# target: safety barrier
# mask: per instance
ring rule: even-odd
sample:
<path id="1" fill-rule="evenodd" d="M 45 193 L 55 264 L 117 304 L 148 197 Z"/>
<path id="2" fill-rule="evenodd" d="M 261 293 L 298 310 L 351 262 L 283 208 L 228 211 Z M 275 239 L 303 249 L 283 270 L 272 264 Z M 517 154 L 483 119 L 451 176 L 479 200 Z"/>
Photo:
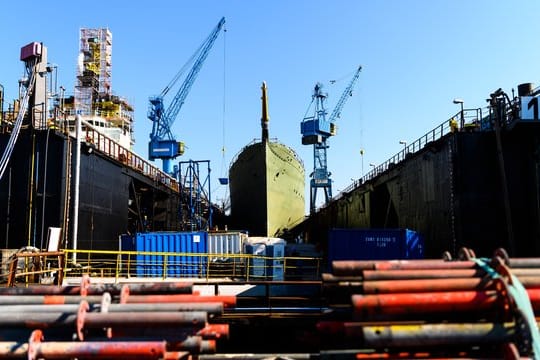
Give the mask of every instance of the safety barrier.
<path id="1" fill-rule="evenodd" d="M 109 251 L 81 250 L 73 250 L 65 249 L 64 276 L 74 277 L 88 274 L 94 277 L 121 279 L 122 278 L 153 278 L 166 279 L 183 278 L 210 279 L 227 278 L 245 280 L 314 280 L 320 278 L 321 264 L 322 259 L 314 257 L 273 257 L 245 254 L 184 253 L 170 252 Z M 75 252 L 77 261 L 73 264 L 72 259 Z"/>

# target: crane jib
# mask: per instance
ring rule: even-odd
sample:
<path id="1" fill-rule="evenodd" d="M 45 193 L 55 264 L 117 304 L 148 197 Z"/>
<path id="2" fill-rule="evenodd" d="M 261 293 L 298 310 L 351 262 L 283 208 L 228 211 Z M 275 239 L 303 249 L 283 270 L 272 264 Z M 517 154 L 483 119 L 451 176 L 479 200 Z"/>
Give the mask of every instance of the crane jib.
<path id="1" fill-rule="evenodd" d="M 190 59 L 189 63 L 193 62 L 193 65 L 176 94 L 167 108 L 163 105 L 163 96 L 167 93 L 180 77 L 179 75 L 183 70 L 176 75 L 160 96 L 150 98 L 150 105 L 148 113 L 148 118 L 153 122 L 152 133 L 150 134 L 149 151 L 149 156 L 152 160 L 158 158 L 165 160 L 173 159 L 182 154 L 184 148 L 182 142 L 176 142 L 171 131 L 171 127 L 184 103 L 187 96 L 208 54 L 225 23 L 225 19 L 223 16 L 216 26 Z M 164 167 L 169 165 L 169 161 L 163 161 L 163 170 L 171 175 L 171 170 Z"/>

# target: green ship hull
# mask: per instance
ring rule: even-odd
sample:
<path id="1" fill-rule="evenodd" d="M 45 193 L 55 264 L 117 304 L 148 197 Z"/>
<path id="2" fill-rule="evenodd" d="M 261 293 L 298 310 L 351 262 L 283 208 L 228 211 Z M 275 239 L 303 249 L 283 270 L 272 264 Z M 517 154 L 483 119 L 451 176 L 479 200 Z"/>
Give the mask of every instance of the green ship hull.
<path id="1" fill-rule="evenodd" d="M 283 235 L 287 230 L 301 222 L 305 215 L 305 173 L 303 164 L 294 151 L 286 145 L 266 140 L 248 145 L 241 152 L 231 166 L 229 171 L 231 207 L 231 214 L 237 227 L 250 231 L 249 235 L 274 237 Z"/>

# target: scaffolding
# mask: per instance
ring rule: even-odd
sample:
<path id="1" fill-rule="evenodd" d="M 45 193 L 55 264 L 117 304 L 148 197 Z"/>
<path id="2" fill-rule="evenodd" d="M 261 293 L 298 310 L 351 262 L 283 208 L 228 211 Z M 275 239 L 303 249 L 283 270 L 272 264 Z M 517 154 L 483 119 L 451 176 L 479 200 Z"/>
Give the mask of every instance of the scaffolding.
<path id="1" fill-rule="evenodd" d="M 84 115 L 92 115 L 93 104 L 101 97 L 108 97 L 112 95 L 112 84 L 111 77 L 112 63 L 112 34 L 109 29 L 105 28 L 95 29 L 81 28 L 80 33 L 79 58 L 77 73 L 77 84 L 75 88 L 75 107 L 78 112 Z"/>
<path id="2" fill-rule="evenodd" d="M 183 230 L 187 231 L 204 230 L 212 229 L 212 212 L 211 199 L 210 176 L 210 160 L 200 160 L 198 161 L 190 160 L 188 161 L 183 161 L 179 163 L 178 174 L 181 192 L 180 215 Z M 206 164 L 206 169 L 201 166 Z"/>

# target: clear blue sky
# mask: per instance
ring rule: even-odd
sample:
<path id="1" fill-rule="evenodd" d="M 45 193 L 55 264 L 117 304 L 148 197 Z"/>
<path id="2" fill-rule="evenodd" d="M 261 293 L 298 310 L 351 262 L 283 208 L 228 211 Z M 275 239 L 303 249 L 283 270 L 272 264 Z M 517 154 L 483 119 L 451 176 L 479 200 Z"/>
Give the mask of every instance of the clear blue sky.
<path id="1" fill-rule="evenodd" d="M 218 185 L 217 178 L 226 175 L 231 160 L 247 143 L 260 136 L 260 85 L 265 80 L 268 85 L 271 136 L 295 149 L 304 162 L 307 176 L 313 169 L 312 147 L 301 145 L 300 125 L 311 99 L 312 89 L 317 81 L 323 82 L 329 95 L 327 105 L 331 112 L 358 64 L 364 66 L 353 96 L 348 100 L 337 123 L 339 134 L 329 139 L 328 160 L 336 194 L 369 169 L 369 164 L 383 162 L 402 149 L 398 141 L 412 142 L 460 110 L 451 100 L 458 97 L 464 99 L 466 108 L 484 107 L 489 93 L 500 87 L 509 92 L 519 84 L 526 82 L 540 83 L 540 57 L 538 21 L 540 2 L 535 0 L 502 1 L 482 0 L 343 1 L 300 0 L 248 1 L 97 1 L 88 2 L 58 1 L 21 3 L 13 1 L 2 2 L 0 28 L 2 47 L 0 58 L 0 83 L 5 87 L 7 102 L 17 97 L 17 81 L 22 73 L 22 63 L 18 60 L 20 47 L 32 41 L 43 42 L 49 49 L 49 61 L 59 66 L 59 83 L 74 92 L 79 28 L 107 27 L 113 32 L 112 82 L 114 94 L 127 98 L 135 106 L 136 124 L 135 152 L 146 157 L 151 123 L 146 117 L 149 96 L 159 94 L 222 17 L 226 18 L 226 35 L 220 34 L 201 71 L 173 127 L 177 139 L 185 142 L 187 147 L 183 160 L 211 160 L 214 194 L 213 199 L 222 199 L 227 195 L 225 187 Z M 306 184 L 306 204 L 309 200 L 309 188 Z M 332 86 L 328 81 L 342 78 Z"/>

